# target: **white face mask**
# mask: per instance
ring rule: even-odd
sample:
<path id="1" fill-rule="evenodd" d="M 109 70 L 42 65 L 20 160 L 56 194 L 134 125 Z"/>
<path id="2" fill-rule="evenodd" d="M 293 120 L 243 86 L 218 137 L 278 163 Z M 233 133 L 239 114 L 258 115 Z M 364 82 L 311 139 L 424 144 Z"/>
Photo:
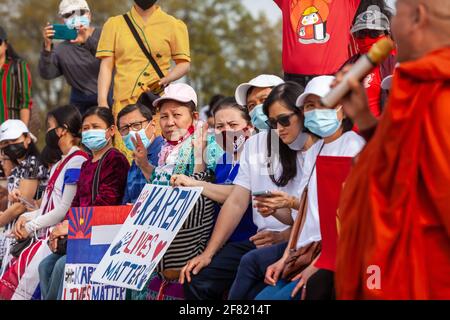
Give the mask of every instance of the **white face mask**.
<path id="1" fill-rule="evenodd" d="M 69 29 L 74 29 L 78 27 L 82 26 L 86 28 L 89 28 L 90 24 L 90 20 L 87 14 L 86 14 L 82 16 L 75 14 L 74 15 L 67 19 L 64 19 L 64 21 L 66 25 Z"/>
<path id="2" fill-rule="evenodd" d="M 295 151 L 299 151 L 303 150 L 304 147 L 309 136 L 307 133 L 303 132 L 302 131 L 292 143 L 288 145 L 290 149 Z"/>

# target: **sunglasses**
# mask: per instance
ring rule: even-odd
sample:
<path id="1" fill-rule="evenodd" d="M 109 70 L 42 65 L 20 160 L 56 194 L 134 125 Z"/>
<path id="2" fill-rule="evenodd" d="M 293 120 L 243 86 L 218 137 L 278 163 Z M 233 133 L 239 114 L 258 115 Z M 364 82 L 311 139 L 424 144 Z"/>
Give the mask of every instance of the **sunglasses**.
<path id="1" fill-rule="evenodd" d="M 74 15 L 74 14 L 79 13 L 80 16 L 84 16 L 88 11 L 89 10 L 80 9 L 82 10 L 75 10 L 62 15 L 62 18 L 67 19 L 68 19 Z"/>
<path id="2" fill-rule="evenodd" d="M 4 44 L 2 43 L 6 41 L 2 39 L 1 39 L 0 40 L 0 46 Z"/>
<path id="3" fill-rule="evenodd" d="M 284 127 L 289 127 L 291 124 L 290 120 L 292 116 L 297 115 L 297 113 L 293 112 L 293 113 L 285 115 L 281 115 L 276 118 L 277 119 L 270 118 L 267 122 L 271 129 L 277 129 L 278 125 L 279 124 Z"/>

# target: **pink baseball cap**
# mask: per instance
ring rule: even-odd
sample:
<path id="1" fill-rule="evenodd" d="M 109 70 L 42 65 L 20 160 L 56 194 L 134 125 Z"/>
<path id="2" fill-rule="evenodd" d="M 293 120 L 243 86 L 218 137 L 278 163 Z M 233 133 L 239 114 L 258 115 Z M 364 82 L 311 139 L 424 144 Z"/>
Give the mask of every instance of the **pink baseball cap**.
<path id="1" fill-rule="evenodd" d="M 187 103 L 191 101 L 197 106 L 197 95 L 194 89 L 190 86 L 186 84 L 182 83 L 174 83 L 176 84 L 171 84 L 164 89 L 164 94 L 161 98 L 157 99 L 153 102 L 153 107 L 157 107 L 163 102 L 169 100 L 173 100 L 182 103 Z"/>

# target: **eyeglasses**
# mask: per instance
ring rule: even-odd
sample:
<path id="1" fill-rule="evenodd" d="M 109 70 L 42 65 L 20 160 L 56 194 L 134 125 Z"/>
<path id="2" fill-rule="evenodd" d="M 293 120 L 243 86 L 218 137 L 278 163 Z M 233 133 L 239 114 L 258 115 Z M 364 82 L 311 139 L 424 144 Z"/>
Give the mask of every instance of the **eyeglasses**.
<path id="1" fill-rule="evenodd" d="M 74 14 L 79 13 L 80 16 L 83 16 L 90 11 L 83 9 L 79 10 L 76 10 L 66 13 L 60 16 L 65 19 L 68 19 L 74 15 Z"/>
<path id="2" fill-rule="evenodd" d="M 143 124 L 150 121 L 151 120 L 144 120 L 142 121 L 131 123 L 120 128 L 119 129 L 119 133 L 123 136 L 125 136 L 129 134 L 130 129 L 135 132 L 139 131 L 143 128 Z"/>
<path id="3" fill-rule="evenodd" d="M 267 122 L 269 126 L 273 129 L 277 129 L 278 123 L 282 126 L 284 127 L 288 127 L 291 125 L 290 118 L 298 113 L 293 112 L 295 113 L 293 113 L 286 115 L 281 115 L 276 118 L 277 119 L 270 118 Z"/>

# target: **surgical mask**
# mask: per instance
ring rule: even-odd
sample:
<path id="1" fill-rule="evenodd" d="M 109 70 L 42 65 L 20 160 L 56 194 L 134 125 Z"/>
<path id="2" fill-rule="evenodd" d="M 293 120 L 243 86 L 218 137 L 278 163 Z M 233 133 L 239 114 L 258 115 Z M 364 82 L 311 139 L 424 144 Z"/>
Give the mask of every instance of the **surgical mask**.
<path id="1" fill-rule="evenodd" d="M 267 124 L 268 118 L 264 113 L 263 110 L 263 105 L 261 104 L 256 106 L 255 106 L 251 112 L 250 113 L 251 121 L 254 127 L 258 129 L 259 130 L 266 130 L 270 129 L 269 125 Z"/>
<path id="2" fill-rule="evenodd" d="M 14 161 L 16 161 L 25 157 L 27 153 L 27 149 L 25 147 L 23 142 L 21 143 L 11 144 L 2 149 L 4 153 L 10 159 Z"/>
<path id="3" fill-rule="evenodd" d="M 139 135 L 145 148 L 146 148 L 147 150 L 151 143 L 151 140 L 147 137 L 146 132 L 147 127 L 148 129 L 149 123 L 146 127 L 137 132 L 133 131 L 130 131 L 130 133 L 122 138 L 125 145 L 127 149 L 131 150 L 129 151 L 134 151 L 135 147 L 131 138 L 133 138 L 132 137 L 136 139 L 136 135 Z"/>
<path id="4" fill-rule="evenodd" d="M 109 140 L 106 139 L 106 130 L 102 129 L 98 129 L 94 130 L 90 130 L 82 132 L 82 144 L 83 144 L 90 150 L 95 152 L 100 150 L 104 148 L 107 144 Z"/>
<path id="5" fill-rule="evenodd" d="M 81 26 L 88 28 L 90 25 L 90 20 L 88 16 L 86 15 L 80 16 L 76 14 L 75 14 L 69 18 L 64 20 L 64 21 L 66 25 L 69 29 L 74 29 Z"/>
<path id="6" fill-rule="evenodd" d="M 310 111 L 304 113 L 305 117 L 305 127 L 309 129 L 313 133 L 323 138 L 331 136 L 340 128 L 342 121 L 338 120 L 337 114 L 342 107 L 337 108 L 339 109 L 317 109 Z"/>
<path id="7" fill-rule="evenodd" d="M 219 145 L 225 152 L 232 153 L 236 153 L 240 151 L 243 147 L 245 143 L 249 138 L 246 133 L 248 130 L 248 128 L 244 128 L 243 130 L 233 131 L 231 130 L 223 131 L 219 134 L 216 135 L 216 141 Z"/>
<path id="8" fill-rule="evenodd" d="M 290 144 L 288 146 L 291 150 L 298 151 L 304 150 L 303 149 L 307 140 L 309 136 L 308 133 L 304 132 L 301 132 L 294 141 Z"/>
<path id="9" fill-rule="evenodd" d="M 158 0 L 135 0 L 134 2 L 143 10 L 147 10 L 153 6 L 157 1 Z"/>

